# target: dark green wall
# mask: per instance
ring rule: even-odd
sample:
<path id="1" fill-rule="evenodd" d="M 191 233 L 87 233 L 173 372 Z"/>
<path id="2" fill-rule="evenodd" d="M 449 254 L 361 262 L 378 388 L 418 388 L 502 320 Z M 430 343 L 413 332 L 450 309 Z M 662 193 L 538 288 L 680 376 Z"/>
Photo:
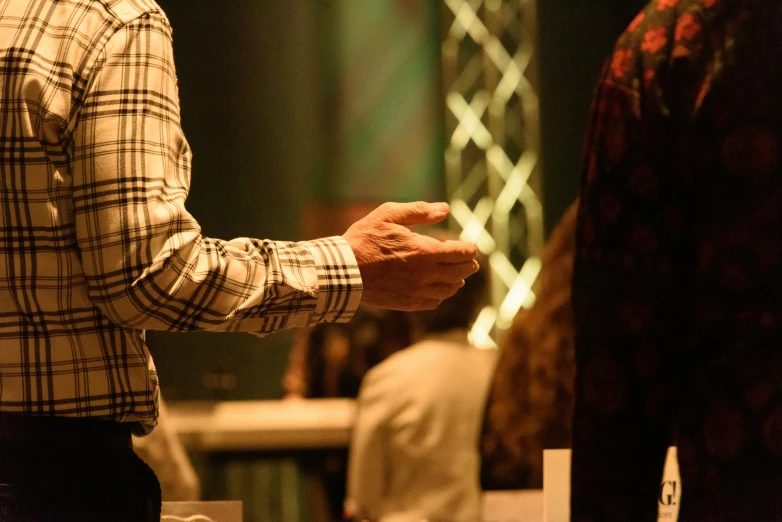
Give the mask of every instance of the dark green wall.
<path id="1" fill-rule="evenodd" d="M 187 207 L 202 225 L 205 235 L 227 239 L 242 236 L 288 240 L 299 240 L 299 214 L 322 153 L 323 107 L 316 47 L 318 22 L 309 2 L 228 0 L 219 2 L 200 0 L 159 0 L 172 26 L 184 131 L 193 151 L 192 185 Z M 170 398 L 215 399 L 278 398 L 282 373 L 286 365 L 291 333 L 285 332 L 260 339 L 248 334 L 214 334 L 204 333 L 168 334 L 149 331 L 148 340 L 160 374 L 163 393 Z M 215 375 L 236 376 L 235 389 L 224 391 L 210 389 L 203 381 L 215 380 Z"/>
<path id="2" fill-rule="evenodd" d="M 301 239 L 299 217 L 310 202 L 344 204 L 393 200 L 433 199 L 440 192 L 442 165 L 437 61 L 440 43 L 429 19 L 437 10 L 390 0 L 368 3 L 351 0 L 159 0 L 172 25 L 184 131 L 194 153 L 191 191 L 187 206 L 201 224 L 206 235 L 223 238 L 242 236 L 292 240 Z M 293 334 L 284 331 L 261 340 L 245 334 L 169 334 L 149 332 L 149 345 L 159 370 L 163 392 L 168 398 L 213 399 L 277 398 Z M 203 385 L 204 380 L 237 381 L 234 390 L 214 391 Z M 372 70 L 376 62 L 385 67 Z"/>
<path id="3" fill-rule="evenodd" d="M 187 205 L 209 235 L 224 238 L 246 236 L 298 240 L 300 211 L 322 184 L 329 154 L 328 125 L 332 117 L 327 106 L 328 50 L 323 48 L 324 32 L 330 30 L 320 1 L 262 0 L 158 0 L 172 23 L 184 130 L 194 152 L 192 186 Z M 540 92 L 544 180 L 544 202 L 547 231 L 551 230 L 576 194 L 580 169 L 580 153 L 593 87 L 604 59 L 609 55 L 614 40 L 644 3 L 638 0 L 618 1 L 542 0 L 538 2 Z M 149 344 L 160 373 L 163 391 L 170 398 L 270 398 L 279 396 L 279 381 L 286 364 L 292 334 L 283 332 L 263 339 L 244 334 L 168 334 L 149 332 Z M 218 374 L 234 374 L 237 387 L 228 391 L 211 390 L 202 383 Z"/>
<path id="4" fill-rule="evenodd" d="M 646 0 L 539 0 L 537 4 L 539 41 L 540 97 L 542 156 L 544 179 L 544 205 L 547 234 L 555 226 L 564 211 L 577 195 L 581 163 L 580 154 L 587 123 L 589 107 L 595 84 L 604 61 L 610 54 L 615 40 L 638 12 L 646 4 Z"/>

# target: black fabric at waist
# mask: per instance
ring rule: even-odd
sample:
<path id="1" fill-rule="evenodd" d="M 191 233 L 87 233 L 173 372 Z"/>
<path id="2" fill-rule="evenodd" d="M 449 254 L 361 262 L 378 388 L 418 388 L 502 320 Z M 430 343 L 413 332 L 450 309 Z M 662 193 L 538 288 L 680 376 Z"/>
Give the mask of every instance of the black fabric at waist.
<path id="1" fill-rule="evenodd" d="M 105 446 L 132 449 L 131 424 L 95 418 L 75 418 L 48 416 L 20 415 L 0 413 L 0 443 L 13 443 L 19 445 L 36 445 L 48 447 L 69 447 L 80 446 L 84 447 Z"/>

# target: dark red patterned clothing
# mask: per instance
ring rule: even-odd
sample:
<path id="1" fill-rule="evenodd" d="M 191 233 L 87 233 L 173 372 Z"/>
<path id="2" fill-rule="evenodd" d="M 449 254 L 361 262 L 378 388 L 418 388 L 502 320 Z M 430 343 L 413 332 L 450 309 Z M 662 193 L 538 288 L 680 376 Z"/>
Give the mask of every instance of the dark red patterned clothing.
<path id="1" fill-rule="evenodd" d="M 653 0 L 620 38 L 598 84 L 585 151 L 574 283 L 578 375 L 572 462 L 572 521 L 655 521 L 660 481 L 667 445 L 678 444 L 683 485 L 680 521 L 782 521 L 782 313 L 782 3 L 762 0 Z"/>

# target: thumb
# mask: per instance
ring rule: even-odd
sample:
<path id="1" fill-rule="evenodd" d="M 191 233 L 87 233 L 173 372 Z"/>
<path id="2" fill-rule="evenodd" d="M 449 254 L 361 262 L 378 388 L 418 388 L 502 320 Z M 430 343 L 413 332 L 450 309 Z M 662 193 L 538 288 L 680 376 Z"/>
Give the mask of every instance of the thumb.
<path id="1" fill-rule="evenodd" d="M 449 213 L 449 204 L 442 202 L 432 203 L 420 201 L 409 203 L 385 203 L 373 211 L 368 217 L 375 220 L 407 226 L 412 225 L 434 224 L 439 222 L 445 218 Z"/>

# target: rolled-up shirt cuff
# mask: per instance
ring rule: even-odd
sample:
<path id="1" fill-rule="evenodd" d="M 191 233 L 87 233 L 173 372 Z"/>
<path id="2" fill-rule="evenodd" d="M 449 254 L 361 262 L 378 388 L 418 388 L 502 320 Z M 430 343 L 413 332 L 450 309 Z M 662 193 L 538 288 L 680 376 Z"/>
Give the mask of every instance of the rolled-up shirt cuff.
<path id="1" fill-rule="evenodd" d="M 339 235 L 300 243 L 308 248 L 312 254 L 316 269 L 318 294 L 316 308 L 312 318 L 312 323 L 329 322 L 348 322 L 353 316 L 361 300 L 363 288 L 363 284 L 355 255 L 346 240 Z"/>

